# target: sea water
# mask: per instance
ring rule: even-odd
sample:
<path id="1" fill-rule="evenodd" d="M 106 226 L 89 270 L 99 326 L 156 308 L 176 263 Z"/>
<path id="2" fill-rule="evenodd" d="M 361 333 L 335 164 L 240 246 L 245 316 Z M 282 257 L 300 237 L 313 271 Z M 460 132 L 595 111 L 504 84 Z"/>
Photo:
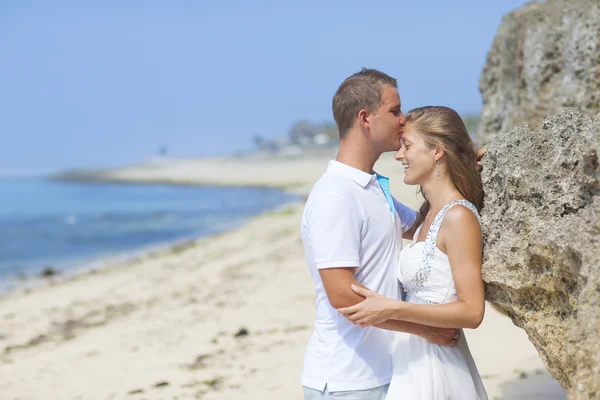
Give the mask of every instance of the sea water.
<path id="1" fill-rule="evenodd" d="M 0 178 L 0 292 L 14 287 L 16 282 L 38 275 L 47 268 L 64 273 L 84 264 L 98 262 L 106 257 L 123 257 L 155 246 L 217 233 L 238 226 L 250 217 L 290 202 L 299 200 L 298 196 L 272 189 L 203 187 L 168 185 L 115 184 L 99 183 L 88 184 L 59 182 L 41 178 Z"/>

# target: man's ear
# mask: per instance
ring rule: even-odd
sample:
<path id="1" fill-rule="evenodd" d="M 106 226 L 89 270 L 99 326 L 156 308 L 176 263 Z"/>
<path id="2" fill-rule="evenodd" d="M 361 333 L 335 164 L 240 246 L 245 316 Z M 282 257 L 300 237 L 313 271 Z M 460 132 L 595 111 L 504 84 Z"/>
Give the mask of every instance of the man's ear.
<path id="1" fill-rule="evenodd" d="M 370 129 L 370 113 L 365 109 L 361 109 L 358 114 L 358 119 L 359 125 L 363 131 L 369 131 Z"/>

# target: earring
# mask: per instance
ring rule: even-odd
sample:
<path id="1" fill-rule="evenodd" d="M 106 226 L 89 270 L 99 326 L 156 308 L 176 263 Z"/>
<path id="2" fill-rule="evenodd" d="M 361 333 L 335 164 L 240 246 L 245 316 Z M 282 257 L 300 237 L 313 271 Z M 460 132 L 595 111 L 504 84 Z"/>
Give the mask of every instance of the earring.
<path id="1" fill-rule="evenodd" d="M 435 171 L 437 179 L 441 179 L 441 177 L 439 167 L 439 160 L 436 160 L 436 164 Z"/>

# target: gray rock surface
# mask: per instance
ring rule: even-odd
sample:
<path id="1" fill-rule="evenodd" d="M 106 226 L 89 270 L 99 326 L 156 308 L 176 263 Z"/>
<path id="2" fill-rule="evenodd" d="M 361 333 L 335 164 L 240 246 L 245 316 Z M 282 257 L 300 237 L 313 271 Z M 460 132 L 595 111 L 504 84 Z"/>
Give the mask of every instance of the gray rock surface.
<path id="1" fill-rule="evenodd" d="M 513 127 L 525 123 L 536 127 L 548 115 L 555 115 L 567 108 L 576 108 L 592 118 L 600 111 L 600 0 L 549 0 L 543 3 L 530 3 L 504 16 L 480 79 L 480 88 L 484 102 L 478 132 L 478 142 L 488 143 L 496 134 L 507 131 Z"/>
<path id="2" fill-rule="evenodd" d="M 569 399 L 600 399 L 600 171 L 598 155 L 600 151 L 600 114 L 593 120 L 579 110 L 566 110 L 556 116 L 547 118 L 538 128 L 519 127 L 499 133 L 491 143 L 483 162 L 484 169 L 482 176 L 486 195 L 482 218 L 485 245 L 483 272 L 487 299 L 508 314 L 516 325 L 524 328 L 549 370 L 569 393 Z"/>

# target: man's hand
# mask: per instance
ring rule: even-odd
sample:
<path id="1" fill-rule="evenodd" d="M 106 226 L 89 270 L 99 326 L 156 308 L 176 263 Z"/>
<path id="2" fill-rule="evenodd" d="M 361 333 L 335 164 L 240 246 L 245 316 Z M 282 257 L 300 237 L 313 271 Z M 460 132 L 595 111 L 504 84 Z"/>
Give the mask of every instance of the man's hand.
<path id="1" fill-rule="evenodd" d="M 477 157 L 476 166 L 479 171 L 483 170 L 482 169 L 482 161 L 481 161 L 487 150 L 488 145 L 486 145 L 477 151 Z"/>
<path id="2" fill-rule="evenodd" d="M 420 336 L 424 338 L 431 343 L 437 345 L 450 347 L 454 347 L 457 345 L 461 332 L 460 330 L 452 328 L 442 328 L 426 326 L 424 332 Z"/>
<path id="3" fill-rule="evenodd" d="M 461 332 L 459 329 L 451 328 L 441 328 L 428 326 L 424 326 L 425 328 L 425 332 L 419 336 L 424 338 L 433 344 L 450 347 L 455 347 L 457 344 L 461 334 Z M 458 297 L 454 296 L 449 302 L 454 302 L 458 301 Z"/>

